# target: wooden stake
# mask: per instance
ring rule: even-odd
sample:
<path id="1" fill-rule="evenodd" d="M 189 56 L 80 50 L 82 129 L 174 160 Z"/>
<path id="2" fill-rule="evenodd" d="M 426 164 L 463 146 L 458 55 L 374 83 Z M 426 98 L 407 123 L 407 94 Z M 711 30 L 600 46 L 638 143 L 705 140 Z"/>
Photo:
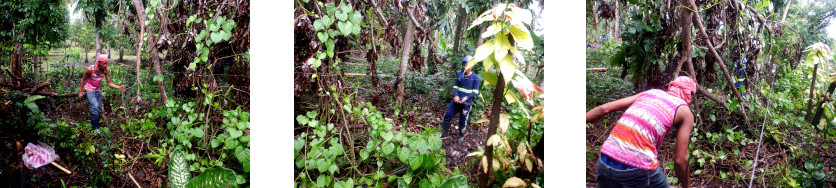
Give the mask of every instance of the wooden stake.
<path id="1" fill-rule="evenodd" d="M 54 162 L 50 162 L 50 164 L 51 164 L 63 171 L 68 174 L 72 174 L 73 173 L 63 167 Z"/>

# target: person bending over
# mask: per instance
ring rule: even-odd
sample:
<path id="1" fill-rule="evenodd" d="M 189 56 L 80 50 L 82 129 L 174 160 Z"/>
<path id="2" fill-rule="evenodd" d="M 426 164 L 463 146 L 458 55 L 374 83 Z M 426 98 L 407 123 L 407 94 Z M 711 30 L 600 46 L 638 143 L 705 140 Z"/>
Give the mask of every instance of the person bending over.
<path id="1" fill-rule="evenodd" d="M 586 112 L 586 122 L 590 123 L 596 121 L 610 112 L 626 110 L 617 122 L 600 149 L 601 153 L 598 162 L 596 178 L 598 182 L 597 187 L 668 187 L 667 178 L 657 158 L 657 150 L 664 142 L 665 134 L 674 127 L 678 127 L 679 131 L 676 137 L 674 169 L 682 187 L 689 187 L 688 144 L 695 119 L 688 106 L 691 101 L 691 97 L 696 88 L 696 84 L 690 77 L 680 76 L 669 84 L 667 91 L 652 89 L 641 93 L 604 104 Z"/>

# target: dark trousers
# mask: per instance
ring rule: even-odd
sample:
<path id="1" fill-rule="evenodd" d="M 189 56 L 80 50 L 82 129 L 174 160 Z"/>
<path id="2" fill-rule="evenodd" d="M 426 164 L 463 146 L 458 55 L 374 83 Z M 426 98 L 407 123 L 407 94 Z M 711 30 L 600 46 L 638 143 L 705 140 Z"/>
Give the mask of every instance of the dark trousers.
<path id="1" fill-rule="evenodd" d="M 456 102 L 451 100 L 451 101 L 448 106 L 444 116 L 444 122 L 450 122 L 456 114 L 462 113 L 459 116 L 459 126 L 456 128 L 459 129 L 459 127 L 463 128 L 467 125 L 467 121 L 469 118 L 469 114 L 471 110 L 472 106 L 472 102 L 465 102 L 464 104 L 456 103 Z"/>

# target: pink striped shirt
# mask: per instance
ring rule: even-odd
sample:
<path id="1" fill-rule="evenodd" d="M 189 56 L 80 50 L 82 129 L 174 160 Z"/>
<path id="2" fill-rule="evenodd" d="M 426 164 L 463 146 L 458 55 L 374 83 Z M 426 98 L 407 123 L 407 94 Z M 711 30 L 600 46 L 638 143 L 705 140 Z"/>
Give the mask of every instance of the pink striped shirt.
<path id="1" fill-rule="evenodd" d="M 99 69 L 95 63 L 88 68 L 88 70 L 92 70 L 92 72 L 90 76 L 85 81 L 84 90 L 88 92 L 101 91 L 101 87 L 100 85 L 102 81 L 104 78 L 104 74 L 96 74 L 96 71 Z"/>
<path id="2" fill-rule="evenodd" d="M 652 170 L 658 167 L 657 152 L 656 150 L 661 144 L 665 134 L 672 127 L 676 109 L 681 105 L 687 105 L 683 99 L 668 94 L 662 90 L 654 89 L 643 92 L 629 108 L 625 112 L 615 125 L 611 133 L 601 148 L 602 153 L 622 163 L 641 169 L 648 170 Z"/>

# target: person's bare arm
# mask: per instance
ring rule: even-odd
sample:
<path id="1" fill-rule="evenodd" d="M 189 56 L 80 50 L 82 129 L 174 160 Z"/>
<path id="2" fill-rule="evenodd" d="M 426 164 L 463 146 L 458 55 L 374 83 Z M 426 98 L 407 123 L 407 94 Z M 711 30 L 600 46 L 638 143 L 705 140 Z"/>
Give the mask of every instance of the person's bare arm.
<path id="1" fill-rule="evenodd" d="M 123 90 L 125 89 L 125 86 L 120 86 L 113 83 L 112 82 L 109 76 L 109 70 L 108 73 L 105 74 L 105 79 L 106 77 L 107 84 L 109 87 L 118 89 Z"/>
<path id="2" fill-rule="evenodd" d="M 689 141 L 693 127 L 694 121 L 694 117 L 690 110 L 689 106 L 682 106 L 677 109 L 675 120 L 675 122 L 679 127 L 675 149 L 674 169 L 681 185 L 684 188 L 689 188 L 690 186 L 689 174 L 690 172 L 688 164 L 688 147 Z"/>
<path id="3" fill-rule="evenodd" d="M 90 70 L 85 69 L 85 70 L 82 77 L 80 84 L 80 88 L 78 96 L 80 98 L 82 97 L 84 89 L 84 85 L 86 84 L 86 80 L 89 76 L 91 72 Z"/>
<path id="4" fill-rule="evenodd" d="M 624 98 L 604 104 L 592 109 L 586 113 L 586 122 L 589 123 L 596 121 L 605 115 L 611 112 L 615 111 L 619 111 L 626 110 L 638 97 L 642 93 L 628 97 Z"/>

